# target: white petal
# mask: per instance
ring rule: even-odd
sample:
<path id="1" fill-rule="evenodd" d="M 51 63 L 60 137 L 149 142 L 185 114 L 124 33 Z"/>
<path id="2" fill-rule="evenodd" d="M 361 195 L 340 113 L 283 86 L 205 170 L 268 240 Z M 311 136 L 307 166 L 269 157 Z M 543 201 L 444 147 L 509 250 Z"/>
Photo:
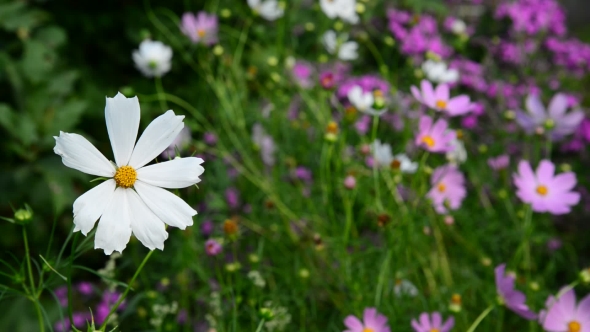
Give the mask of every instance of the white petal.
<path id="1" fill-rule="evenodd" d="M 338 57 L 342 60 L 353 60 L 357 59 L 358 55 L 357 53 L 358 45 L 357 43 L 353 41 L 349 41 L 341 45 L 341 46 L 338 53 Z"/>
<path id="2" fill-rule="evenodd" d="M 131 218 L 131 226 L 133 233 L 142 244 L 151 250 L 157 249 L 164 250 L 164 242 L 168 237 L 168 233 L 166 232 L 165 225 L 147 206 L 141 199 L 135 191 L 129 189 L 127 197 L 129 201 L 130 208 L 132 212 L 130 216 Z"/>
<path id="3" fill-rule="evenodd" d="M 194 157 L 190 157 L 186 158 L 179 158 L 147 166 L 137 170 L 137 178 L 141 181 L 155 186 L 172 189 L 183 188 L 193 185 L 201 181 L 199 177 L 204 171 L 204 167 L 200 166 L 203 162 L 203 159 Z"/>
<path id="4" fill-rule="evenodd" d="M 127 165 L 131 156 L 137 135 L 140 117 L 140 107 L 137 97 L 127 98 L 119 92 L 114 98 L 106 98 L 105 116 L 107 125 L 107 128 L 116 163 L 119 167 Z"/>
<path id="5" fill-rule="evenodd" d="M 128 199 L 129 192 L 133 189 L 125 189 L 118 186 L 114 193 L 110 203 L 105 210 L 99 222 L 95 236 L 95 249 L 102 248 L 106 255 L 110 255 L 114 251 L 122 252 L 125 248 L 130 239 L 132 233 L 130 215 L 131 212 Z"/>
<path id="6" fill-rule="evenodd" d="M 196 215 L 198 213 L 179 197 L 161 188 L 150 185 L 137 180 L 134 186 L 137 192 L 145 204 L 164 222 L 169 225 L 183 229 L 193 224 L 192 216 Z"/>
<path id="7" fill-rule="evenodd" d="M 323 42 L 328 52 L 332 54 L 336 51 L 337 43 L 337 38 L 336 33 L 332 30 L 328 30 L 323 36 Z"/>
<path id="8" fill-rule="evenodd" d="M 170 110 L 168 111 L 151 122 L 145 130 L 137 143 L 128 164 L 137 169 L 141 168 L 160 154 L 171 144 L 178 135 L 184 126 L 183 122 L 184 116 L 176 116 L 174 112 Z"/>
<path id="9" fill-rule="evenodd" d="M 75 224 L 74 232 L 81 231 L 85 236 L 93 228 L 95 223 L 101 216 L 109 204 L 114 194 L 116 187 L 115 181 L 113 179 L 109 179 L 88 191 L 84 194 L 76 199 L 73 205 L 74 224 Z"/>
<path id="10" fill-rule="evenodd" d="M 110 177 L 114 176 L 115 172 L 114 166 L 107 160 L 105 156 L 101 153 L 86 139 L 80 135 L 61 132 L 59 137 L 54 136 L 56 143 L 54 150 L 56 154 L 62 157 L 62 161 L 65 166 L 78 170 L 85 173 L 99 176 Z"/>

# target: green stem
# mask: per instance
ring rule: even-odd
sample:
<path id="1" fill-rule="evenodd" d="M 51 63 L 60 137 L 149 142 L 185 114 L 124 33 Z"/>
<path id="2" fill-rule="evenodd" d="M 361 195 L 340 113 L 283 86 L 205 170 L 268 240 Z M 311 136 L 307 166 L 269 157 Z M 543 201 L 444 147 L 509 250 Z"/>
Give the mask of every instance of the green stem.
<path id="1" fill-rule="evenodd" d="M 73 301 L 72 282 L 73 268 L 73 264 L 75 253 L 76 246 L 78 238 L 77 233 L 74 233 L 71 247 L 71 251 L 69 259 L 69 276 L 67 280 L 68 302 L 68 313 L 70 321 L 71 322 L 73 322 L 73 307 L 72 305 Z"/>
<path id="2" fill-rule="evenodd" d="M 259 324 L 256 330 L 256 332 L 261 332 L 265 321 L 266 320 L 262 319 Z"/>
<path id="3" fill-rule="evenodd" d="M 494 309 L 495 305 L 493 304 L 486 309 L 486 310 L 482 312 L 470 327 L 467 331 L 467 332 L 471 332 L 475 331 L 475 330 L 483 319 Z"/>
<path id="4" fill-rule="evenodd" d="M 31 289 L 30 290 L 30 296 L 33 297 L 32 299 L 35 304 L 35 307 L 38 318 L 40 331 L 44 332 L 45 327 L 44 324 L 44 320 L 39 306 L 38 297 L 41 294 L 37 294 L 35 290 L 34 281 L 32 273 L 32 269 L 31 265 L 29 248 L 27 234 L 25 225 L 22 228 L 23 232 L 23 236 L 25 248 L 27 267 Z"/>
<path id="5" fill-rule="evenodd" d="M 344 198 L 345 211 L 346 219 L 345 227 L 344 240 L 344 247 L 346 248 L 349 238 L 351 230 L 352 224 L 352 207 L 353 203 L 351 201 L 350 197 L 348 197 L 345 193 Z"/>
<path id="6" fill-rule="evenodd" d="M 119 299 L 111 309 L 109 313 L 106 317 L 100 329 L 100 331 L 105 331 L 107 325 L 110 317 L 117 309 L 122 302 L 126 297 L 131 288 L 131 287 L 146 263 L 151 256 L 155 250 L 151 250 L 146 256 L 143 260 L 130 281 L 128 284 L 126 289 Z"/>
<path id="7" fill-rule="evenodd" d="M 163 111 L 169 110 L 168 109 L 168 105 L 167 105 L 163 87 L 161 77 L 155 77 L 155 85 L 160 105 Z"/>
<path id="8" fill-rule="evenodd" d="M 373 120 L 372 133 L 371 138 L 372 136 L 372 141 L 371 141 L 373 153 L 373 171 L 374 185 L 376 194 L 376 198 L 377 206 L 379 210 L 383 210 L 383 206 L 381 201 L 379 185 L 378 178 L 378 165 L 375 159 L 376 154 L 374 150 L 375 150 L 375 144 L 377 133 L 378 126 L 379 122 L 379 116 L 374 116 Z"/>
<path id="9" fill-rule="evenodd" d="M 524 239 L 525 261 L 525 268 L 527 271 L 527 273 L 530 273 L 531 267 L 530 237 L 532 233 L 532 208 L 527 205 L 525 218 L 524 223 L 524 232 L 525 234 Z"/>

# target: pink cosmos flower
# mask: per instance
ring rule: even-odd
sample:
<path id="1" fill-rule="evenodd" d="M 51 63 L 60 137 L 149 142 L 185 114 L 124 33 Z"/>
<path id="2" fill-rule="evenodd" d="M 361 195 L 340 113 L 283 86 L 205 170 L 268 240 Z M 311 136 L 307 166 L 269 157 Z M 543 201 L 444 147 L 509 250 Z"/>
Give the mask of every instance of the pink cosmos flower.
<path id="1" fill-rule="evenodd" d="M 193 43 L 201 43 L 209 46 L 218 43 L 218 23 L 217 16 L 213 14 L 209 15 L 206 12 L 202 11 L 195 15 L 191 13 L 184 13 L 181 20 L 181 31 L 190 38 Z"/>
<path id="2" fill-rule="evenodd" d="M 495 279 L 497 292 L 504 303 L 506 307 L 525 319 L 532 320 L 537 318 L 536 314 L 530 310 L 526 304 L 526 296 L 521 292 L 514 288 L 515 276 L 505 274 L 505 264 L 501 264 L 495 268 Z"/>
<path id="3" fill-rule="evenodd" d="M 590 331 L 590 294 L 581 300 L 576 307 L 576 296 L 573 290 L 571 288 L 556 300 L 552 295 L 547 302 L 547 311 L 543 313 L 541 323 L 546 331 L 551 332 L 573 331 L 578 332 L 586 332 Z"/>
<path id="4" fill-rule="evenodd" d="M 527 113 L 518 110 L 516 120 L 527 133 L 532 134 L 539 128 L 545 128 L 551 131 L 551 136 L 554 140 L 558 140 L 566 136 L 575 132 L 582 121 L 584 117 L 584 113 L 580 110 L 576 109 L 566 114 L 569 107 L 568 97 L 564 94 L 556 94 L 549 103 L 548 110 L 546 110 L 539 97 L 535 95 L 529 95 L 526 100 L 525 105 L 527 109 Z"/>
<path id="5" fill-rule="evenodd" d="M 580 194 L 576 192 L 571 191 L 577 183 L 576 175 L 572 172 L 566 172 L 555 176 L 555 166 L 550 160 L 542 160 L 534 173 L 528 161 L 521 161 L 518 166 L 518 173 L 513 175 L 514 182 L 517 188 L 517 195 L 524 203 L 531 204 L 534 212 L 548 212 L 555 215 L 570 213 L 572 206 L 576 205 L 580 200 Z"/>
<path id="6" fill-rule="evenodd" d="M 303 88 L 310 88 L 314 86 L 315 81 L 313 80 L 314 70 L 312 66 L 308 63 L 303 61 L 297 61 L 292 69 L 292 75 L 296 83 Z"/>
<path id="7" fill-rule="evenodd" d="M 222 245 L 217 241 L 213 239 L 208 239 L 205 243 L 205 247 L 206 253 L 210 256 L 215 256 L 222 252 Z"/>
<path id="8" fill-rule="evenodd" d="M 367 331 L 376 332 L 390 332 L 390 328 L 387 324 L 387 318 L 383 315 L 379 314 L 375 308 L 365 308 L 363 316 L 363 321 L 359 320 L 357 317 L 350 315 L 345 318 L 344 323 L 348 329 L 342 332 L 369 332 Z"/>
<path id="9" fill-rule="evenodd" d="M 463 174 L 453 165 L 445 165 L 435 169 L 431 177 L 431 181 L 432 189 L 427 193 L 427 197 L 432 200 L 433 205 L 436 211 L 441 214 L 446 213 L 448 209 L 455 210 L 459 208 L 463 200 L 466 196 L 465 181 Z"/>
<path id="10" fill-rule="evenodd" d="M 508 167 L 510 162 L 510 158 L 508 155 L 504 154 L 496 157 L 489 158 L 487 162 L 490 167 L 491 168 L 496 171 L 498 171 L 504 169 Z"/>
<path id="11" fill-rule="evenodd" d="M 433 125 L 433 119 L 428 116 L 421 116 L 419 123 L 419 132 L 415 140 L 415 144 L 431 152 L 440 153 L 445 153 L 454 150 L 454 146 L 452 143 L 456 136 L 455 132 L 447 129 L 449 124 L 443 119 L 439 119 Z"/>
<path id="12" fill-rule="evenodd" d="M 421 103 L 435 110 L 444 112 L 450 116 L 456 116 L 466 114 L 473 110 L 473 105 L 467 95 L 461 95 L 450 99 L 450 89 L 448 84 L 439 84 L 434 90 L 432 83 L 426 80 L 422 80 L 421 85 L 421 90 L 414 86 L 411 87 L 411 91 L 414 97 Z"/>
<path id="13" fill-rule="evenodd" d="M 434 331 L 441 332 L 449 332 L 453 328 L 454 324 L 454 319 L 452 316 L 443 323 L 441 314 L 438 312 L 434 312 L 430 315 L 427 313 L 422 313 L 419 318 L 419 322 L 413 319 L 411 322 L 413 329 L 417 332 L 430 332 Z"/>

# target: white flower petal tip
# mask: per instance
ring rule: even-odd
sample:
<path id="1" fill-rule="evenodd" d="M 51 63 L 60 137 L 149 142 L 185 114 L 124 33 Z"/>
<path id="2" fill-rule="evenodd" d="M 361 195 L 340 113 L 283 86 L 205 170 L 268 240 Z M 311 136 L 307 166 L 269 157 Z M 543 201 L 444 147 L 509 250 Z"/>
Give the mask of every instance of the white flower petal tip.
<path id="1" fill-rule="evenodd" d="M 202 158 L 191 157 L 186 158 L 179 158 L 144 167 L 137 171 L 138 180 L 154 186 L 172 189 L 185 188 L 200 182 L 202 180 L 198 177 L 204 173 L 204 168 L 200 165 L 204 162 Z"/>
<path id="2" fill-rule="evenodd" d="M 177 137 L 184 127 L 184 123 L 183 122 L 184 116 L 175 114 L 171 109 L 157 118 L 149 124 L 138 141 L 128 163 L 136 169 L 138 169 L 145 165 L 163 152 L 174 140 Z"/>
<path id="3" fill-rule="evenodd" d="M 137 181 L 135 185 L 135 189 L 143 201 L 158 218 L 167 224 L 184 230 L 188 226 L 193 226 L 193 221 L 192 217 L 197 214 L 197 211 L 192 208 L 183 200 L 177 196 L 161 188 L 145 183 L 141 181 Z"/>
<path id="4" fill-rule="evenodd" d="M 111 98 L 107 97 L 106 99 L 105 116 L 108 132 L 116 163 L 120 167 L 128 164 L 130 158 L 133 151 L 139 127 L 140 115 L 140 105 L 137 97 L 127 98 L 119 92 L 115 97 Z"/>
<path id="5" fill-rule="evenodd" d="M 129 191 L 132 189 L 124 189 L 119 187 L 115 191 L 110 202 L 106 208 L 99 222 L 95 236 L 95 249 L 103 249 L 106 255 L 110 255 L 115 251 L 122 253 L 130 239 L 132 231 L 131 226 L 131 215 L 132 211 L 129 202 Z"/>
<path id="6" fill-rule="evenodd" d="M 60 132 L 60 136 L 54 136 L 56 143 L 54 148 L 54 152 L 61 157 L 64 165 L 88 174 L 107 177 L 112 177 L 115 173 L 115 168 L 102 153 L 101 153 L 86 139 L 82 135 Z"/>
<path id="7" fill-rule="evenodd" d="M 164 249 L 164 241 L 168 238 L 168 234 L 166 231 L 164 222 L 158 218 L 139 196 L 135 191 L 130 190 L 128 196 L 130 205 L 133 212 L 131 215 L 131 226 L 133 233 L 140 242 L 146 247 L 151 250 L 157 249 L 162 250 Z"/>

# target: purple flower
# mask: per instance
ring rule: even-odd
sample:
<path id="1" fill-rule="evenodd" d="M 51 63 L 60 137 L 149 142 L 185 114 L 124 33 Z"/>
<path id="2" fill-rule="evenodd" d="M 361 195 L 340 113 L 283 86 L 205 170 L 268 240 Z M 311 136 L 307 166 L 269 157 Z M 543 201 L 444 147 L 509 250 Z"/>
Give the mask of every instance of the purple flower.
<path id="1" fill-rule="evenodd" d="M 537 318 L 537 314 L 531 311 L 525 303 L 526 302 L 526 298 L 524 294 L 514 288 L 515 277 L 510 275 L 505 275 L 505 264 L 501 264 L 495 268 L 495 279 L 497 292 L 506 307 L 527 320 L 533 320 Z"/>
<path id="2" fill-rule="evenodd" d="M 448 123 L 443 119 L 439 119 L 433 125 L 433 119 L 428 116 L 421 116 L 419 123 L 419 131 L 415 139 L 415 144 L 431 152 L 438 153 L 445 153 L 454 150 L 452 142 L 455 138 L 456 135 L 454 131 L 448 129 Z"/>
<path id="3" fill-rule="evenodd" d="M 64 307 L 68 306 L 68 291 L 67 286 L 60 286 L 54 290 L 54 292 L 61 306 Z"/>
<path id="4" fill-rule="evenodd" d="M 208 236 L 213 232 L 214 226 L 213 222 L 210 220 L 205 220 L 201 225 L 201 232 L 204 236 Z"/>
<path id="5" fill-rule="evenodd" d="M 217 141 L 217 135 L 216 137 L 215 133 L 209 132 L 205 132 L 203 136 L 203 139 L 206 144 L 212 146 L 216 145 Z"/>
<path id="6" fill-rule="evenodd" d="M 459 208 L 463 200 L 466 196 L 465 181 L 463 174 L 453 165 L 445 165 L 435 169 L 431 177 L 431 189 L 427 194 L 427 198 L 431 199 L 436 211 L 441 214 L 446 213 L 448 209 L 455 210 Z"/>
<path id="7" fill-rule="evenodd" d="M 356 178 L 352 175 L 348 175 L 344 180 L 344 187 L 347 189 L 351 190 L 355 188 L 356 186 Z"/>
<path id="8" fill-rule="evenodd" d="M 217 241 L 213 239 L 208 239 L 205 243 L 205 249 L 207 254 L 211 256 L 215 256 L 221 253 L 222 249 L 222 245 Z"/>
<path id="9" fill-rule="evenodd" d="M 193 43 L 201 43 L 209 46 L 218 43 L 218 23 L 217 16 L 213 14 L 210 15 L 203 11 L 201 11 L 196 16 L 191 13 L 184 13 L 181 20 L 181 31 L 190 38 Z"/>
<path id="10" fill-rule="evenodd" d="M 371 122 L 371 117 L 367 115 L 363 115 L 362 117 L 355 122 L 354 126 L 356 130 L 359 135 L 363 136 L 368 132 Z"/>
<path id="11" fill-rule="evenodd" d="M 529 161 L 521 161 L 518 166 L 518 173 L 513 175 L 514 182 L 517 188 L 517 195 L 524 203 L 531 204 L 533 211 L 538 212 L 548 212 L 555 215 L 570 213 L 571 207 L 579 203 L 581 194 L 571 191 L 577 183 L 576 175 L 572 172 L 566 172 L 555 176 L 555 166 L 550 160 L 542 160 L 534 174 Z"/>
<path id="12" fill-rule="evenodd" d="M 311 182 L 313 179 L 312 172 L 311 170 L 307 168 L 302 166 L 298 166 L 295 170 L 294 172 L 294 176 L 298 179 L 305 182 Z"/>
<path id="13" fill-rule="evenodd" d="M 545 330 L 549 332 L 560 332 L 564 331 L 571 332 L 586 332 L 590 331 L 590 295 L 587 296 L 576 305 L 576 296 L 572 288 L 556 299 L 551 295 L 547 302 L 547 311 L 543 313 L 540 322 Z"/>
<path id="14" fill-rule="evenodd" d="M 449 332 L 453 328 L 454 324 L 454 318 L 452 317 L 449 318 L 443 323 L 441 314 L 438 312 L 434 312 L 430 315 L 427 313 L 422 313 L 419 318 L 419 322 L 413 319 L 411 322 L 413 329 L 417 332 L 434 332 L 432 331 L 441 332 Z"/>
<path id="15" fill-rule="evenodd" d="M 510 162 L 510 158 L 507 154 L 503 154 L 494 158 L 494 157 L 488 159 L 487 163 L 493 170 L 498 171 L 504 169 L 508 167 Z"/>
<path id="16" fill-rule="evenodd" d="M 547 242 L 547 247 L 550 252 L 553 252 L 561 248 L 563 244 L 561 240 L 558 238 L 550 238 Z"/>
<path id="17" fill-rule="evenodd" d="M 344 325 L 348 328 L 343 332 L 390 332 L 390 328 L 387 324 L 387 318 L 383 315 L 379 314 L 375 308 L 365 308 L 363 316 L 363 321 L 352 315 L 347 316 L 344 321 Z"/>
<path id="18" fill-rule="evenodd" d="M 309 63 L 301 61 L 297 61 L 292 69 L 292 75 L 295 80 L 297 84 L 303 88 L 309 88 L 313 87 L 314 81 L 312 78 L 313 72 L 313 67 Z"/>
<path id="19" fill-rule="evenodd" d="M 87 296 L 93 294 L 94 290 L 92 283 L 88 282 L 81 282 L 77 284 L 76 288 L 78 291 L 80 293 Z"/>
<path id="20" fill-rule="evenodd" d="M 59 321 L 54 325 L 54 329 L 59 332 L 65 332 L 71 330 L 71 325 L 73 325 L 78 328 L 84 328 L 86 324 L 87 320 L 91 320 L 90 314 L 81 312 L 75 312 L 72 314 L 73 324 L 70 323 L 69 318 L 65 318 L 61 321 Z"/>
<path id="21" fill-rule="evenodd" d="M 523 128 L 527 133 L 532 134 L 539 128 L 545 128 L 551 132 L 551 137 L 555 140 L 560 139 L 567 135 L 574 133 L 584 118 L 584 114 L 581 110 L 577 110 L 567 113 L 566 112 L 569 107 L 568 102 L 568 97 L 564 94 L 556 94 L 552 99 L 550 103 L 547 112 L 538 96 L 533 95 L 529 95 L 526 100 L 526 106 L 528 114 L 522 111 L 518 111 L 516 120 Z"/>
<path id="22" fill-rule="evenodd" d="M 234 209 L 238 208 L 240 203 L 239 200 L 239 192 L 235 187 L 231 187 L 231 188 L 226 189 L 225 194 L 227 204 L 230 209 Z"/>
<path id="23" fill-rule="evenodd" d="M 421 83 L 421 90 L 414 86 L 411 87 L 411 91 L 414 97 L 421 103 L 435 110 L 444 112 L 450 116 L 454 116 L 463 115 L 471 111 L 473 107 L 469 97 L 466 95 L 461 95 L 450 99 L 450 90 L 448 84 L 439 84 L 434 90 L 432 83 L 424 79 Z"/>

